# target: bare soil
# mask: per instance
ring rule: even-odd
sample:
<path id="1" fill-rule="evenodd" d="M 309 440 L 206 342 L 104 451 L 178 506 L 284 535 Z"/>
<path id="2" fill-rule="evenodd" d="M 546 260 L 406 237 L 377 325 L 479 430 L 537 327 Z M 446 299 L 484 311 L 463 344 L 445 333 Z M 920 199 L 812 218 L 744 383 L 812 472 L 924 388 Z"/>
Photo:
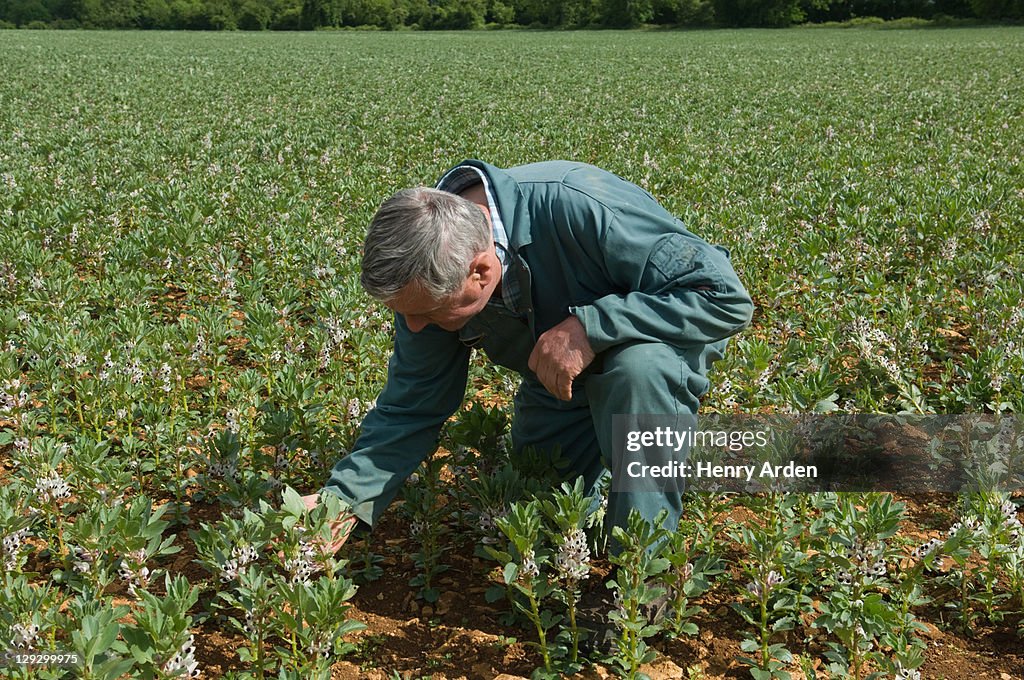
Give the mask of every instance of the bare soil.
<path id="1" fill-rule="evenodd" d="M 414 548 L 398 515 L 392 508 L 369 540 L 371 550 L 384 556 L 384 574 L 377 580 L 362 585 L 351 602 L 350 616 L 366 624 L 366 629 L 350 636 L 358 651 L 333 666 L 333 679 L 431 678 L 435 680 L 509 680 L 528 676 L 542 661 L 527 642 L 533 639 L 529 629 L 505 625 L 501 620 L 508 607 L 504 600 L 489 605 L 484 597 L 494 565 L 472 556 L 473 545 L 453 545 L 445 560 L 451 568 L 438 578 L 443 595 L 432 605 L 416 600 L 408 582 L 416 573 L 406 554 Z M 1017 620 L 1009 619 L 997 626 L 978 625 L 965 634 L 939 606 L 916 612 L 928 629 L 922 636 L 928 646 L 921 677 L 930 680 L 1024 680 L 1024 641 L 1015 634 Z M 693 638 L 653 640 L 660 658 L 643 669 L 653 680 L 695 677 L 722 679 L 750 678 L 748 670 L 736 661 L 745 624 L 729 605 L 735 598 L 727 579 L 694 603 L 704 608 L 694 619 L 701 632 Z M 227 669 L 240 667 L 235 649 L 243 642 L 208 622 L 196 631 L 197 656 L 206 677 L 217 678 Z M 938 528 L 948 526 L 950 498 L 901 499 L 907 504 L 908 528 L 922 536 L 935 535 Z M 821 631 L 808 626 L 795 630 L 787 641 L 791 650 L 821 651 L 824 639 Z M 177 555 L 172 569 L 180 569 L 191 577 L 202 578 L 202 570 L 195 565 L 187 566 L 188 549 Z M 577 680 L 616 677 L 612 670 L 597 664 L 576 675 Z M 805 677 L 795 666 L 790 669 L 794 680 Z M 350 549 L 354 558 L 361 546 L 355 543 Z M 598 563 L 603 572 L 608 565 Z"/>

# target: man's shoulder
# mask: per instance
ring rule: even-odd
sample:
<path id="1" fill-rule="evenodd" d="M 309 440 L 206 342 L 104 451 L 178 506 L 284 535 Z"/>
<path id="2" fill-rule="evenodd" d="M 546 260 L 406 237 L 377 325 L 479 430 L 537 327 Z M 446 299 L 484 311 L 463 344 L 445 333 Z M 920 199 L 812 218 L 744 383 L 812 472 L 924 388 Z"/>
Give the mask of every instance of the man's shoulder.
<path id="1" fill-rule="evenodd" d="M 653 208 L 658 205 L 656 199 L 644 189 L 612 172 L 590 164 L 570 161 L 546 161 L 511 168 L 507 171 L 521 186 L 542 183 L 558 183 L 562 199 L 577 202 L 594 202 L 614 211 L 623 205 L 646 206 Z"/>
<path id="2" fill-rule="evenodd" d="M 582 169 L 593 168 L 598 169 L 583 163 L 565 160 L 549 160 L 511 167 L 504 171 L 520 183 L 527 183 L 540 182 L 544 183 L 553 182 L 560 183 L 566 181 L 573 173 Z"/>
<path id="3" fill-rule="evenodd" d="M 577 174 L 611 174 L 595 166 L 580 162 L 567 160 L 549 160 L 508 167 L 499 167 L 488 162 L 474 159 L 467 159 L 452 168 L 443 177 L 450 177 L 464 169 L 473 168 L 483 173 L 491 179 L 495 179 L 502 175 L 520 184 L 539 183 L 558 183 L 570 181 Z"/>

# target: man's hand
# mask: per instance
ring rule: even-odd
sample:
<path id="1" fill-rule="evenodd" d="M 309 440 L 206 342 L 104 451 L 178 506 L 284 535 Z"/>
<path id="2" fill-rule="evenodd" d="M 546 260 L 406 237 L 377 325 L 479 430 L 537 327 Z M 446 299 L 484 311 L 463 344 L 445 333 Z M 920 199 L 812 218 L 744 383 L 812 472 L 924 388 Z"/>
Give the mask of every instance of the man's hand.
<path id="1" fill-rule="evenodd" d="M 560 399 L 568 401 L 572 398 L 572 382 L 593 360 L 595 355 L 589 343 L 582 323 L 575 316 L 571 315 L 562 322 L 548 330 L 539 337 L 528 361 L 528 366 L 550 393 Z"/>
<path id="2" fill-rule="evenodd" d="M 349 515 L 342 515 L 339 519 L 331 522 L 330 526 L 332 534 L 332 540 L 327 547 L 328 552 L 332 555 L 344 545 L 357 521 L 356 517 Z M 311 510 L 315 508 L 320 500 L 319 494 L 314 494 L 303 496 L 302 500 L 307 509 Z"/>

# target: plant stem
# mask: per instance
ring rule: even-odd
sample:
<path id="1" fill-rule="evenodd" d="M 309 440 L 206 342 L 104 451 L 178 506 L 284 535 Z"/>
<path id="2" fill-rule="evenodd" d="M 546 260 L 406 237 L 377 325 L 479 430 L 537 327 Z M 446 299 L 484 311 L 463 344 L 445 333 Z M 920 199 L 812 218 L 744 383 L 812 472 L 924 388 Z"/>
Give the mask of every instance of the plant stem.
<path id="1" fill-rule="evenodd" d="M 551 666 L 550 655 L 546 641 L 546 634 L 540 619 L 539 604 L 534 593 L 532 585 L 532 578 L 527 583 L 527 594 L 531 607 L 531 617 L 538 632 L 539 645 L 545 669 L 550 672 Z"/>
<path id="2" fill-rule="evenodd" d="M 766 671 L 770 670 L 770 652 L 769 647 L 770 633 L 768 629 L 768 621 L 767 600 L 768 598 L 767 587 L 762 583 L 762 592 L 759 598 L 760 609 L 761 613 L 761 660 L 762 664 L 761 669 Z"/>
<path id="3" fill-rule="evenodd" d="M 570 632 L 572 645 L 570 658 L 571 662 L 576 663 L 578 659 L 579 633 L 576 621 L 576 604 L 579 597 L 575 586 L 569 589 L 568 606 L 568 611 L 570 623 Z"/>

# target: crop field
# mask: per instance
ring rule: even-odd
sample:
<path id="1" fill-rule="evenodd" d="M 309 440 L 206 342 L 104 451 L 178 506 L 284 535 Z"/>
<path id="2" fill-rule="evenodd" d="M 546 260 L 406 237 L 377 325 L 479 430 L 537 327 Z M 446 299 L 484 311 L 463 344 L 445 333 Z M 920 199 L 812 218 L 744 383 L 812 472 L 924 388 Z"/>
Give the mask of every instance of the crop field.
<path id="1" fill-rule="evenodd" d="M 493 678 L 498 676 L 704 678 L 1024 678 L 1024 497 L 1019 493 L 687 493 L 680 530 L 665 536 L 637 523 L 619 537 L 625 550 L 610 559 L 596 538 L 600 511 L 575 488 L 559 486 L 508 453 L 507 433 L 516 376 L 474 357 L 465 405 L 377 529 L 330 556 L 319 548 L 337 504 L 306 512 L 299 497 L 317 490 L 352 443 L 386 376 L 393 320 L 357 283 L 362 236 L 378 204 L 401 187 L 429 183 L 466 157 L 503 167 L 556 157 L 591 162 L 641 185 L 705 239 L 725 245 L 756 304 L 755 318 L 714 367 L 704 410 L 725 413 L 1021 414 L 1024 400 L 1024 28 L 901 31 L 546 32 L 227 34 L 0 31 L 0 651 L 47 655 L 0 658 L 0 675 L 18 678 Z M 620 605 L 619 650 L 606 658 L 581 648 L 575 606 L 614 573 Z M 638 624 L 640 605 L 659 593 L 669 596 L 670 616 L 654 628 Z M 1021 451 L 1020 427 L 999 429 L 1003 451 Z"/>

